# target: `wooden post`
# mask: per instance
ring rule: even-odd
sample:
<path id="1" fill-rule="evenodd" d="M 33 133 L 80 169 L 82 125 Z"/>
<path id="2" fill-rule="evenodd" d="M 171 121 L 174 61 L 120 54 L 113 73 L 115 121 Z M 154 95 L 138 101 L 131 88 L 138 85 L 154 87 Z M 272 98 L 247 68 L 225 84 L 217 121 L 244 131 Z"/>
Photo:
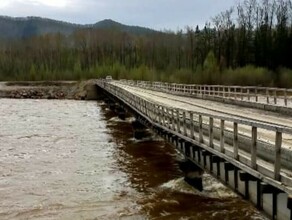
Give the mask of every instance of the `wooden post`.
<path id="1" fill-rule="evenodd" d="M 161 107 L 161 111 L 162 119 L 162 123 L 161 121 L 162 126 L 165 126 L 166 124 L 166 120 L 165 115 L 166 117 L 165 113 L 165 109 L 162 105 Z"/>
<path id="2" fill-rule="evenodd" d="M 156 119 L 157 123 L 160 123 L 160 118 L 159 109 L 159 105 L 156 105 L 156 115 L 157 121 Z"/>
<path id="3" fill-rule="evenodd" d="M 152 103 L 151 107 L 152 105 L 152 117 L 155 122 L 156 120 L 156 115 L 155 108 L 155 104 Z"/>
<path id="4" fill-rule="evenodd" d="M 251 167 L 254 169 L 258 168 L 257 167 L 256 160 L 257 154 L 256 156 L 257 152 L 257 127 L 253 126 L 252 127 L 252 136 L 251 151 Z"/>
<path id="5" fill-rule="evenodd" d="M 162 124 L 162 120 L 161 109 L 160 111 L 161 106 L 158 106 L 158 123 L 161 124 Z"/>
<path id="6" fill-rule="evenodd" d="M 213 132 L 213 124 L 214 120 L 211 116 L 209 119 L 209 147 L 212 148 L 213 148 L 213 135 L 214 137 Z"/>
<path id="7" fill-rule="evenodd" d="M 148 106 L 148 102 L 145 100 L 143 101 L 144 109 L 144 114 L 147 116 L 149 116 Z"/>
<path id="8" fill-rule="evenodd" d="M 255 101 L 258 102 L 258 99 L 257 88 L 255 88 Z"/>
<path id="9" fill-rule="evenodd" d="M 274 179 L 278 181 L 280 181 L 280 177 L 281 163 L 281 153 L 282 137 L 282 133 L 277 131 L 276 133 L 275 148 L 275 155 L 274 172 Z"/>
<path id="10" fill-rule="evenodd" d="M 277 104 L 277 92 L 278 91 L 274 90 L 274 104 Z"/>
<path id="11" fill-rule="evenodd" d="M 243 92 L 243 88 L 241 86 L 240 91 L 241 95 L 241 99 L 242 101 L 244 97 Z"/>
<path id="12" fill-rule="evenodd" d="M 172 117 L 172 130 L 175 131 L 175 119 L 174 114 L 174 110 L 172 107 L 171 111 Z"/>
<path id="13" fill-rule="evenodd" d="M 250 89 L 248 87 L 247 91 L 248 101 L 250 101 Z"/>
<path id="14" fill-rule="evenodd" d="M 220 127 L 220 150 L 223 154 L 225 152 L 224 145 L 225 140 L 224 137 L 224 130 L 225 126 L 223 125 L 225 125 L 225 121 L 223 120 L 221 120 Z"/>
<path id="15" fill-rule="evenodd" d="M 199 115 L 199 142 L 202 143 L 203 143 L 203 124 L 202 115 Z"/>
<path id="16" fill-rule="evenodd" d="M 267 104 L 269 104 L 269 90 L 267 88 L 266 91 Z"/>
<path id="17" fill-rule="evenodd" d="M 171 117 L 170 110 L 172 110 L 166 107 L 167 115 L 168 128 L 171 129 Z"/>
<path id="18" fill-rule="evenodd" d="M 286 107 L 287 105 L 287 90 L 285 88 L 284 95 L 284 101 Z"/>
<path id="19" fill-rule="evenodd" d="M 168 108 L 166 107 L 164 107 L 164 112 L 165 118 L 164 116 L 165 120 L 164 123 L 165 127 L 168 127 L 169 122 L 168 115 Z"/>
<path id="20" fill-rule="evenodd" d="M 194 131 L 194 127 L 193 114 L 194 113 L 190 112 L 190 137 L 193 139 L 195 139 Z"/>
<path id="21" fill-rule="evenodd" d="M 153 103 L 148 103 L 149 113 L 150 119 L 153 120 L 153 108 L 151 107 L 153 107 L 152 104 Z"/>
<path id="22" fill-rule="evenodd" d="M 238 123 L 236 122 L 234 122 L 233 131 L 234 135 L 233 139 L 234 155 L 234 159 L 238 160 L 239 159 L 238 150 Z"/>
<path id="23" fill-rule="evenodd" d="M 187 112 L 183 111 L 183 132 L 184 136 L 187 136 L 186 122 L 186 113 Z"/>
<path id="24" fill-rule="evenodd" d="M 176 113 L 177 111 L 177 132 L 180 133 L 180 120 L 179 109 L 177 109 Z"/>

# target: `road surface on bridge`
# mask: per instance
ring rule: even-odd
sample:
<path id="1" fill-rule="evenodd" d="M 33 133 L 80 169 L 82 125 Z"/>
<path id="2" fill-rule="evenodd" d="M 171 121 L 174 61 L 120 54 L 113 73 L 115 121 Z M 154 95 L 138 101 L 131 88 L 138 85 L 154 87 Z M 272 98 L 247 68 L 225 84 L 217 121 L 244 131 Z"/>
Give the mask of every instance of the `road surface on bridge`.
<path id="1" fill-rule="evenodd" d="M 183 109 L 188 111 L 192 111 L 199 112 L 238 119 L 250 120 L 271 125 L 279 126 L 283 126 L 292 129 L 292 117 L 278 113 L 261 110 L 257 109 L 238 106 L 223 103 L 212 101 L 194 98 L 180 96 L 151 90 L 143 89 L 138 87 L 126 85 L 118 82 L 119 81 L 113 81 L 111 83 L 130 92 L 131 93 L 151 102 L 170 107 Z M 258 135 L 259 140 L 263 139 L 271 143 L 274 143 L 275 139 L 274 133 L 259 128 Z M 283 134 L 283 143 L 282 147 L 292 150 L 292 135 Z M 246 126 L 242 126 L 239 131 L 240 134 L 250 135 L 250 127 Z M 226 129 L 231 131 L 233 125 L 230 123 L 226 123 Z M 219 127 L 219 121 L 216 125 L 216 121 L 214 125 Z"/>

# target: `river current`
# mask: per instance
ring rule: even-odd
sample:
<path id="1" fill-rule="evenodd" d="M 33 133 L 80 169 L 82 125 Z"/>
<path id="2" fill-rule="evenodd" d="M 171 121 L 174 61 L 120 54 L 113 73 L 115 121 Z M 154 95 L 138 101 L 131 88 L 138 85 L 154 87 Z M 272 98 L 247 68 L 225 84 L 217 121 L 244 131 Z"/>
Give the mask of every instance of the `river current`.
<path id="1" fill-rule="evenodd" d="M 263 215 L 258 212 L 251 204 L 243 200 L 207 174 L 204 175 L 204 192 L 198 192 L 183 181 L 182 174 L 178 168 L 176 160 L 179 155 L 172 146 L 155 136 L 148 140 L 138 141 L 132 138 L 131 118 L 121 122 L 102 102 L 94 102 L 59 100 L 26 100 L 0 99 L 0 220 L 13 219 L 36 219 L 40 220 L 61 219 L 69 220 L 74 219 L 177 219 L 185 220 L 190 219 L 200 220 L 216 219 L 264 219 Z"/>

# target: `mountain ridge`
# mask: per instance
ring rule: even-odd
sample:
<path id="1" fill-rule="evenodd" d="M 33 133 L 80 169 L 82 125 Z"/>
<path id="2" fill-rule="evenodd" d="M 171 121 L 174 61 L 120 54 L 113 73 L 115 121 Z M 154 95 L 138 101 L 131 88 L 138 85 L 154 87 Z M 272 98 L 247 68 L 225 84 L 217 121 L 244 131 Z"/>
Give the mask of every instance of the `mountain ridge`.
<path id="1" fill-rule="evenodd" d="M 52 33 L 60 33 L 65 35 L 69 35 L 76 31 L 80 29 L 86 29 L 90 28 L 97 29 L 117 29 L 121 31 L 130 33 L 135 34 L 145 34 L 158 32 L 152 29 L 144 27 L 127 25 L 120 23 L 111 19 L 105 19 L 97 22 L 93 24 L 80 24 L 46 18 L 33 16 L 23 17 L 18 17 L 0 16 L 0 38 L 5 39 L 14 39 L 27 38 L 33 36 L 37 36 Z"/>

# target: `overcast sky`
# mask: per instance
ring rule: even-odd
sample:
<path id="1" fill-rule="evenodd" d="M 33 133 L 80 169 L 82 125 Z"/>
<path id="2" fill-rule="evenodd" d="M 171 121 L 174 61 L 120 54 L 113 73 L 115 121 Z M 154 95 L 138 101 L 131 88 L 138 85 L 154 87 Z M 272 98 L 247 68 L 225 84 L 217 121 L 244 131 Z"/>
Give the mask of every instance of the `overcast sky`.
<path id="1" fill-rule="evenodd" d="M 143 26 L 160 30 L 167 29 L 175 30 L 188 26 L 195 27 L 196 24 L 202 25 L 212 17 L 234 5 L 237 0 L 0 0 L 0 14 L 15 17 L 38 16 L 82 24 L 91 24 L 104 19 L 111 19 L 125 24 Z"/>

